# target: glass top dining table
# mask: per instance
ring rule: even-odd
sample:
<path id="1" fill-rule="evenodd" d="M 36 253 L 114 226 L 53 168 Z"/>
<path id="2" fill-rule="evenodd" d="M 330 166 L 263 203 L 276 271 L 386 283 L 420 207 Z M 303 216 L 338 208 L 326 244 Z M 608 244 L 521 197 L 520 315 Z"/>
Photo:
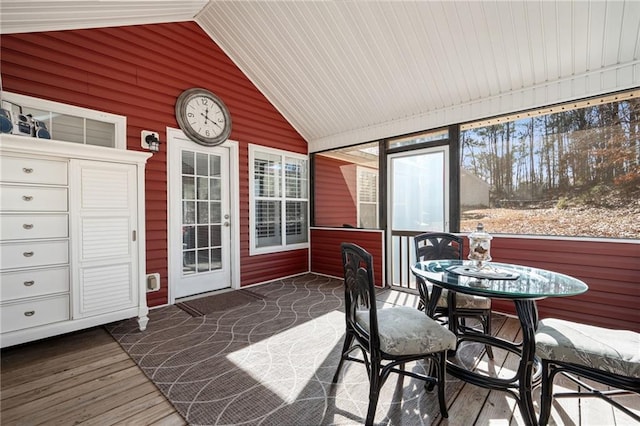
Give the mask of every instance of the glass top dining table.
<path id="1" fill-rule="evenodd" d="M 505 378 L 493 377 L 466 369 L 450 360 L 447 363 L 447 371 L 453 376 L 484 388 L 507 391 L 515 397 L 525 422 L 531 425 L 538 424 L 532 399 L 533 386 L 540 382 L 535 355 L 535 334 L 538 322 L 538 315 L 536 300 L 548 298 L 574 296 L 587 292 L 588 286 L 579 279 L 563 274 L 547 270 L 519 265 L 503 263 L 487 263 L 479 270 L 473 262 L 454 259 L 445 260 L 429 260 L 416 263 L 410 268 L 413 274 L 426 280 L 433 284 L 433 290 L 425 309 L 428 315 L 433 315 L 439 298 L 443 289 L 448 289 L 448 306 L 455 306 L 455 292 L 492 298 L 513 300 L 522 331 L 522 342 L 512 342 L 498 337 L 485 334 L 478 330 L 464 327 L 457 334 L 459 344 L 465 341 L 471 341 L 502 348 L 519 356 L 518 369 L 513 377 Z M 450 314 L 450 321 L 456 320 Z"/>
<path id="2" fill-rule="evenodd" d="M 414 273 L 442 287 L 455 291 L 487 297 L 506 299 L 540 299 L 550 297 L 572 296 L 582 294 L 588 290 L 588 286 L 582 281 L 570 276 L 551 271 L 520 265 L 490 262 L 483 268 L 477 271 L 472 261 L 452 260 L 434 260 L 419 262 L 412 267 Z"/>

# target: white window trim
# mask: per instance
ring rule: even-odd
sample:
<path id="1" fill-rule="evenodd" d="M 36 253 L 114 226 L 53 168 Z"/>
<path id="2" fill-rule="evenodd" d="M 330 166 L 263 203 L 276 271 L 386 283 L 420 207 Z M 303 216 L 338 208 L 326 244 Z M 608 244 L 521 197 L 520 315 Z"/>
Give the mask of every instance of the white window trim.
<path id="1" fill-rule="evenodd" d="M 100 111 L 71 105 L 10 92 L 2 91 L 2 100 L 16 104 L 20 106 L 59 113 L 114 124 L 115 130 L 115 149 L 119 149 L 126 150 L 126 117 L 124 116 L 113 114 Z"/>
<path id="2" fill-rule="evenodd" d="M 307 242 L 286 245 L 286 203 L 285 193 L 283 192 L 281 199 L 285 202 L 281 203 L 281 218 L 282 222 L 281 231 L 281 240 L 282 242 L 280 246 L 256 247 L 255 231 L 256 227 L 255 218 L 255 196 L 254 192 L 255 184 L 255 176 L 254 163 L 255 153 L 258 152 L 281 156 L 283 162 L 285 157 L 305 160 L 307 163 L 307 172 L 309 172 L 309 160 L 308 155 L 300 154 L 288 151 L 276 149 L 254 144 L 248 144 L 249 156 L 249 224 L 250 256 L 262 254 L 273 253 L 309 248 L 310 232 L 309 227 L 307 227 Z M 307 221 L 309 221 L 309 176 L 307 176 L 307 199 L 290 199 L 293 200 L 306 200 L 307 210 Z M 284 167 L 283 166 L 281 178 L 282 186 L 285 182 Z"/>
<path id="3" fill-rule="evenodd" d="M 379 174 L 378 170 L 366 167 L 360 166 L 356 166 L 356 182 L 357 190 L 356 188 L 357 198 L 357 227 L 361 227 L 361 204 L 365 204 L 361 199 L 361 194 L 360 175 L 361 171 L 367 173 L 376 175 L 376 188 L 379 188 Z M 368 204 L 372 204 L 376 206 L 375 213 L 375 220 L 378 227 L 379 227 L 379 193 L 380 192 L 376 191 L 376 200 L 374 203 L 370 202 L 365 202 Z M 369 229 L 377 229 L 375 228 L 366 228 Z"/>

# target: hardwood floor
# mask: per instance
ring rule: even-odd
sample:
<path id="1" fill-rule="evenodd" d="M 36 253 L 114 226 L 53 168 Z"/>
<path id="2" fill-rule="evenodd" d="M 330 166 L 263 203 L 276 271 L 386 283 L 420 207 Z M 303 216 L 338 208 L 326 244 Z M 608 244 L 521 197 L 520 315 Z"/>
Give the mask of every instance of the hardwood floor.
<path id="1" fill-rule="evenodd" d="M 138 425 L 182 425 L 187 424 L 174 408 L 106 331 L 100 327 L 3 350 L 1 356 L 1 425 L 66 425 L 71 424 L 94 425 L 129 424 Z"/>
<path id="2" fill-rule="evenodd" d="M 515 398 L 505 392 L 489 390 L 466 383 L 461 387 L 451 386 L 457 390 L 446 396 L 450 402 L 449 419 L 443 419 L 437 424 L 442 425 L 526 425 L 517 406 Z M 556 398 L 553 403 L 549 425 L 584 426 L 639 426 L 634 419 L 599 398 Z M 518 367 L 518 359 L 515 355 L 494 347 L 494 360 L 489 360 L 486 354 L 476 359 L 466 356 L 463 351 L 458 356 L 467 367 L 474 366 L 477 371 L 482 371 L 492 376 L 505 378 L 513 376 Z M 507 340 L 521 341 L 520 327 L 516 319 L 494 315 L 492 324 L 494 333 Z M 554 381 L 554 392 L 577 392 L 579 387 L 559 374 Z M 640 415 L 640 395 L 629 395 L 615 400 Z M 533 390 L 533 397 L 536 413 L 539 414 L 540 386 Z M 583 381 L 601 390 L 608 390 L 604 386 L 588 380 Z M 457 380 L 448 376 L 448 382 Z M 461 422 L 455 419 L 466 419 Z"/>
<path id="3" fill-rule="evenodd" d="M 99 327 L 75 333 L 3 350 L 1 354 L 1 406 L 0 417 L 2 425 L 66 425 L 70 424 L 97 425 L 127 424 L 136 425 L 185 425 L 185 421 L 114 340 L 103 328 Z M 524 425 L 514 399 L 503 392 L 485 390 L 469 384 L 454 384 L 455 379 L 448 378 L 452 384 L 447 398 L 449 402 L 449 419 L 437 419 L 435 425 Z M 594 398 L 582 399 L 558 399 L 553 407 L 550 425 L 638 425 L 633 419 L 602 401 Z M 477 368 L 499 376 L 511 373 L 515 367 L 515 357 L 495 349 L 495 360 L 489 361 L 485 357 L 464 359 L 465 363 L 473 363 Z M 498 316 L 494 322 L 495 332 L 504 338 L 517 338 L 520 328 L 515 320 Z M 635 395 L 620 399 L 622 403 L 636 412 L 640 412 L 640 397 Z M 559 387 L 571 388 L 572 384 L 564 382 Z M 539 387 L 534 394 L 535 401 L 539 399 Z"/>

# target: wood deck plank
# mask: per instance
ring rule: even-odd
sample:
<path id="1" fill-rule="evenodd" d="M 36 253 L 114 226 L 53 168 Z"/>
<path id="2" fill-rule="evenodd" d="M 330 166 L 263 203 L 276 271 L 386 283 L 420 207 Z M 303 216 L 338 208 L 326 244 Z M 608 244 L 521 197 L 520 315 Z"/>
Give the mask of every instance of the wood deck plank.
<path id="1" fill-rule="evenodd" d="M 84 422 L 96 417 L 105 415 L 110 416 L 114 410 L 120 410 L 120 407 L 132 401 L 154 393 L 157 389 L 154 384 L 142 380 L 142 377 L 131 381 L 135 385 L 125 388 L 120 384 L 121 392 L 113 394 L 112 389 L 103 389 L 77 401 L 77 403 L 69 407 L 57 417 L 46 419 L 45 424 L 56 424 L 63 425 L 68 422 L 68 418 L 73 418 L 76 423 Z"/>
<path id="2" fill-rule="evenodd" d="M 580 398 L 562 398 L 554 400 L 549 421 L 549 426 L 571 425 L 575 425 L 579 424 L 580 412 Z M 578 391 L 578 386 L 568 379 L 561 375 L 556 375 L 554 382 L 554 392 L 574 392 Z M 534 394 L 534 400 L 539 402 L 541 388 L 539 386 Z"/>
<path id="3" fill-rule="evenodd" d="M 99 360 L 122 353 L 122 348 L 113 340 L 107 344 L 86 348 L 84 351 L 81 349 L 59 356 L 53 356 L 49 357 L 43 356 L 30 364 L 23 367 L 15 368 L 2 366 L 3 373 L 0 378 L 3 388 L 13 386 L 35 380 L 45 375 L 58 373 L 70 368 L 77 368 L 78 366 L 90 364 Z"/>
<path id="4" fill-rule="evenodd" d="M 169 402 L 161 395 L 156 392 L 151 392 L 135 399 L 131 399 L 117 408 L 93 417 L 77 424 L 84 426 L 109 426 L 117 424 L 124 424 L 129 423 L 128 419 L 141 411 L 145 411 L 157 405 L 163 405 L 166 407 L 173 408 Z"/>
<path id="5" fill-rule="evenodd" d="M 582 415 L 581 419 L 584 419 L 583 426 L 597 425 L 616 425 L 614 417 L 614 411 L 619 411 L 605 401 L 599 398 L 589 397 L 585 398 L 580 398 L 580 400 L 585 402 L 582 406 Z M 588 379 L 582 379 L 587 385 L 600 390 L 608 390 L 608 387 Z M 560 398 L 566 400 L 567 398 Z"/>
<path id="6" fill-rule="evenodd" d="M 132 425 L 149 425 L 153 424 L 170 426 L 173 425 L 185 425 L 186 423 L 183 418 L 179 415 L 171 405 L 166 406 L 161 404 L 159 404 L 142 411 L 140 411 L 133 416 L 126 419 L 125 423 Z"/>
<path id="7" fill-rule="evenodd" d="M 148 424 L 151 426 L 181 426 L 187 424 L 183 418 L 179 414 L 174 412 L 175 413 L 169 414 L 169 415 L 151 423 Z"/>
<path id="8" fill-rule="evenodd" d="M 631 395 L 627 396 L 616 397 L 616 401 L 623 405 L 637 415 L 640 416 L 640 395 Z M 637 421 L 625 413 L 624 413 L 619 410 L 614 411 L 615 424 L 618 426 L 625 426 L 638 425 L 638 421 Z"/>
<path id="9" fill-rule="evenodd" d="M 68 354 L 78 352 L 84 352 L 90 348 L 97 347 L 105 344 L 109 345 L 114 342 L 113 338 L 101 327 L 95 327 L 76 332 L 62 335 L 38 341 L 3 349 L 1 351 L 3 372 L 7 369 L 16 370 L 25 366 L 29 366 L 43 359 L 51 359 L 55 357 L 62 357 Z"/>
<path id="10" fill-rule="evenodd" d="M 56 392 L 62 391 L 66 388 L 72 388 L 85 382 L 94 380 L 104 376 L 136 365 L 134 361 L 125 353 L 121 353 L 95 362 L 90 364 L 69 369 L 59 373 L 51 374 L 46 374 L 42 377 L 36 378 L 30 381 L 10 387 L 3 388 L 1 397 L 3 408 L 10 408 L 18 404 L 22 404 L 28 401 L 44 397 Z"/>
<path id="11" fill-rule="evenodd" d="M 483 405 L 487 397 L 489 391 L 481 388 L 470 385 L 448 374 L 447 381 L 447 392 L 446 396 L 448 400 L 449 419 L 438 418 L 439 423 L 433 423 L 442 425 L 455 424 L 455 414 L 460 418 L 467 418 L 469 419 L 477 417 L 477 412 L 468 408 L 473 407 L 478 407 Z M 460 351 L 456 355 L 459 361 L 470 368 L 473 368 L 480 361 L 482 352 L 485 349 L 480 345 L 472 345 Z M 499 335 L 500 331 L 505 324 L 507 318 L 503 316 L 492 319 L 492 334 Z M 471 416 L 469 417 L 459 417 L 461 416 Z"/>
<path id="12" fill-rule="evenodd" d="M 150 424 L 185 425 L 185 421 L 151 381 L 144 374 L 130 357 L 104 328 L 97 327 L 3 350 L 1 366 L 1 412 L 2 424 L 85 424 L 89 425 L 128 424 Z"/>
<path id="13" fill-rule="evenodd" d="M 505 393 L 493 391 L 466 383 L 456 401 L 460 401 L 454 412 L 450 412 L 450 416 L 457 415 L 458 417 L 467 419 L 474 418 L 477 424 L 485 424 L 478 421 L 478 417 L 485 408 L 497 403 L 505 398 Z M 508 352 L 493 347 L 494 351 L 494 359 L 490 360 L 485 353 L 475 361 L 473 367 L 482 373 L 492 376 L 498 376 L 502 366 L 506 361 Z M 519 324 L 515 321 L 506 321 L 502 325 L 495 333 L 497 336 L 507 340 L 514 340 L 520 331 Z M 496 402 L 489 402 L 492 392 L 495 396 Z M 474 344 L 474 346 L 482 347 L 482 345 Z M 510 418 L 510 411 L 507 412 Z M 472 367 L 467 362 L 467 366 Z"/>
<path id="14" fill-rule="evenodd" d="M 136 374 L 139 370 L 136 365 L 127 369 L 103 376 L 97 379 L 92 380 L 70 389 L 63 386 L 56 392 L 42 398 L 35 399 L 2 411 L 3 421 L 16 421 L 20 419 L 31 419 L 30 423 L 36 424 L 41 415 L 45 418 L 56 417 L 61 412 L 92 400 L 100 396 L 109 397 L 111 391 L 115 395 L 147 378 Z"/>
<path id="15" fill-rule="evenodd" d="M 501 420 L 506 424 L 510 423 L 515 411 L 519 412 L 519 408 L 515 399 L 511 394 L 501 391 L 491 390 L 487 399 L 487 403 L 483 406 L 477 420 L 478 424 L 487 424 L 497 419 Z M 518 369 L 519 357 L 509 352 L 494 347 L 495 360 L 491 360 L 486 356 L 482 360 L 489 366 L 489 370 L 491 376 L 505 379 L 513 377 Z M 518 341 L 522 338 L 520 328 L 515 321 L 510 321 L 511 327 L 501 337 L 514 341 Z M 504 360 L 501 364 L 497 361 Z M 497 357 L 500 352 L 501 356 Z"/>

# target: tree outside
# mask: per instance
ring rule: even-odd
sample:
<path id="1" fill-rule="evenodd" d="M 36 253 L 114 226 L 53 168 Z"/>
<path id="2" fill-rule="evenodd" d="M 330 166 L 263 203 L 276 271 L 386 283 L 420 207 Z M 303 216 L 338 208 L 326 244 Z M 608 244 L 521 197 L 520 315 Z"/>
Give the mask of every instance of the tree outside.
<path id="1" fill-rule="evenodd" d="M 559 112 L 522 114 L 526 117 L 488 126 L 462 130 L 460 138 L 461 167 L 467 173 L 486 183 L 488 203 L 477 204 L 477 197 L 465 199 L 465 188 L 472 180 L 461 179 L 461 231 L 470 233 L 481 220 L 489 232 L 499 233 L 640 239 L 640 99 L 638 94 L 633 93 L 622 100 L 611 102 L 595 100 L 580 108 L 558 107 Z M 477 185 L 466 193 L 483 191 Z"/>

